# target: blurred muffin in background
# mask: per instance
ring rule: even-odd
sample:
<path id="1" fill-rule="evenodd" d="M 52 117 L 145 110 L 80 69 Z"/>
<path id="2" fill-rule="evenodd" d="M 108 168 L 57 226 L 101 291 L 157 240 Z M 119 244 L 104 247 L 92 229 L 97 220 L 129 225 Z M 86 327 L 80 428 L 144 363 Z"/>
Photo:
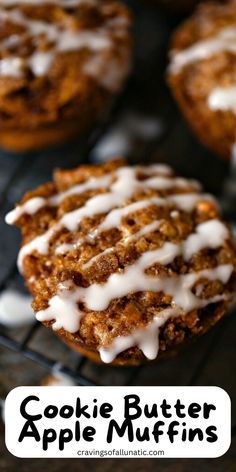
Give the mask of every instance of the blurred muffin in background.
<path id="1" fill-rule="evenodd" d="M 222 157 L 227 158 L 236 157 L 236 0 L 231 0 L 223 3 L 207 2 L 199 6 L 193 16 L 183 23 L 174 34 L 171 43 L 170 64 L 168 76 L 168 80 L 174 96 L 193 130 L 203 143 Z"/>
<path id="2" fill-rule="evenodd" d="M 1 0 L 0 5 L 0 20 L 1 24 L 0 43 L 0 145 L 11 150 L 22 151 L 40 148 L 61 142 L 86 132 L 107 112 L 114 98 L 121 90 L 130 70 L 132 44 L 130 31 L 131 17 L 127 7 L 115 1 L 97 0 L 43 0 L 35 2 L 31 0 Z"/>

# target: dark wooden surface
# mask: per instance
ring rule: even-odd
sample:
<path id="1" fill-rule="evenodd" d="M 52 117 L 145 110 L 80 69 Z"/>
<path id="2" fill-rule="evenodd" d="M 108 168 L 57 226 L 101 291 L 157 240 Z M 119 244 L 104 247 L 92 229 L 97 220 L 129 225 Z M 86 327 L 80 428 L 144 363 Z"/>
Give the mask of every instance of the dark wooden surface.
<path id="1" fill-rule="evenodd" d="M 207 191 L 221 197 L 230 219 L 234 223 L 233 205 L 229 205 L 222 187 L 227 186 L 230 172 L 229 165 L 208 152 L 192 136 L 177 109 L 165 84 L 165 75 L 167 46 L 170 33 L 181 18 L 166 15 L 154 8 L 145 7 L 134 0 L 130 3 L 135 12 L 135 65 L 133 74 L 125 91 L 113 113 L 112 121 L 125 111 L 131 110 L 153 115 L 161 120 L 162 133 L 156 140 L 145 142 L 139 138 L 130 157 L 130 162 L 153 162 L 160 161 L 170 163 L 182 175 L 201 179 Z M 184 350 L 177 356 L 153 366 L 146 366 L 141 369 L 110 368 L 109 366 L 99 367 L 90 362 L 85 362 L 81 368 L 83 375 L 106 385 L 120 385 L 126 383 L 137 385 L 217 385 L 227 390 L 232 400 L 232 422 L 236 425 L 236 382 L 235 374 L 236 344 L 236 320 L 233 311 L 212 331 Z M 15 262 L 20 240 L 18 231 L 5 225 L 3 216 L 23 194 L 27 190 L 50 178 L 52 170 L 55 166 L 72 167 L 89 158 L 86 148 L 85 140 L 57 149 L 25 155 L 13 155 L 3 151 L 0 155 L 0 289 L 7 287 L 17 287 L 24 291 L 22 279 L 15 271 Z M 20 471 L 42 471 L 59 472 L 65 469 L 69 472 L 77 469 L 82 472 L 90 468 L 97 472 L 115 469 L 119 471 L 149 471 L 153 470 L 173 472 L 191 471 L 217 472 L 232 471 L 236 470 L 236 440 L 233 434 L 231 449 L 224 457 L 213 460 L 128 459 L 58 460 L 24 460 L 15 458 L 7 452 L 4 443 L 4 428 L 1 424 L 0 435 L 0 470 L 10 472 L 19 468 Z M 48 372 L 46 368 L 37 364 L 21 355 L 0 346 L 0 397 L 4 397 L 10 389 L 18 385 L 38 385 Z M 30 343 L 30 348 L 42 353 L 49 352 L 51 358 L 71 367 L 75 368 L 79 360 L 78 356 L 61 344 L 54 334 L 44 328 L 40 328 Z M 7 331 L 14 339 L 21 340 L 26 330 L 22 328 Z M 110 120 L 105 127 L 111 125 Z M 236 434 L 236 427 L 232 431 Z"/>

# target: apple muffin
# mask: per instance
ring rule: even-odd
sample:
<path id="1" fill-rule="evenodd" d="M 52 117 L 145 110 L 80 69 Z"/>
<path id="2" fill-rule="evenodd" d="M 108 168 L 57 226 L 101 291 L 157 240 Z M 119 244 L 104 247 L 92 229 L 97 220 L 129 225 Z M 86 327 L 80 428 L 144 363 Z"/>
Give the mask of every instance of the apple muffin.
<path id="1" fill-rule="evenodd" d="M 180 26 L 174 34 L 171 42 L 170 65 L 168 75 L 168 82 L 177 101 L 190 126 L 203 143 L 216 153 L 225 158 L 235 157 L 236 153 L 236 29 L 236 0 L 230 0 L 225 2 L 205 2 L 198 7 L 195 13 Z"/>
<path id="2" fill-rule="evenodd" d="M 236 267 L 235 246 L 229 227 L 222 221 L 217 204 L 212 196 L 201 191 L 201 187 L 196 181 L 177 177 L 168 166 L 159 164 L 130 167 L 122 160 L 114 160 L 101 165 L 84 165 L 72 170 L 55 170 L 53 181 L 27 193 L 19 204 L 5 217 L 8 224 L 16 223 L 23 235 L 23 243 L 18 260 L 19 267 L 33 296 L 33 306 L 37 320 L 52 328 L 68 345 L 94 360 L 108 363 L 129 365 L 152 361 L 173 352 L 180 346 L 206 331 L 221 318 L 232 301 L 236 286 L 235 271 Z"/>
<path id="3" fill-rule="evenodd" d="M 84 135 L 107 113 L 115 97 L 122 89 L 130 70 L 132 45 L 131 34 L 131 16 L 127 7 L 115 1 L 101 0 L 1 0 L 0 5 L 0 19 L 1 23 L 0 42 L 1 46 L 0 57 L 0 145 L 11 150 L 22 151 L 40 148 L 59 143 L 76 136 Z"/>

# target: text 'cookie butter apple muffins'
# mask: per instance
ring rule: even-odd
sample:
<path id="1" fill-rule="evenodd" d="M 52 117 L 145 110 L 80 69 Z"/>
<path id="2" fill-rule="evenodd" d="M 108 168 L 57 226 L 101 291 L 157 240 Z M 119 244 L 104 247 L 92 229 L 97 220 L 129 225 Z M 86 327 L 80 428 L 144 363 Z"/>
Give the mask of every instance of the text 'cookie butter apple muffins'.
<path id="1" fill-rule="evenodd" d="M 123 365 L 138 364 L 155 360 L 174 351 L 178 346 L 206 331 L 221 318 L 232 301 L 236 286 L 235 272 L 236 268 L 235 245 L 229 228 L 222 220 L 216 203 L 210 195 L 202 193 L 200 185 L 195 181 L 177 177 L 169 167 L 160 164 L 130 167 L 124 161 L 116 160 L 100 165 L 85 165 L 72 170 L 59 170 L 54 173 L 54 180 L 26 194 L 22 200 L 6 218 L 8 224 L 16 223 L 22 231 L 23 244 L 19 254 L 18 265 L 34 298 L 33 306 L 37 319 L 54 330 L 67 344 L 94 360 Z"/>
<path id="2" fill-rule="evenodd" d="M 195 133 L 203 143 L 218 154 L 226 158 L 236 155 L 236 0 L 232 0 L 224 2 L 206 2 L 199 6 L 194 15 L 182 24 L 173 35 L 171 46 L 171 60 L 169 69 L 168 80 L 173 93 L 182 111 Z"/>
<path id="3" fill-rule="evenodd" d="M 0 20 L 1 24 L 0 43 L 0 145 L 11 150 L 21 151 L 40 148 L 62 142 L 74 136 L 83 135 L 106 114 L 116 95 L 121 91 L 130 70 L 132 43 L 130 30 L 131 26 L 131 17 L 127 7 L 115 1 L 99 0 L 0 0 Z"/>

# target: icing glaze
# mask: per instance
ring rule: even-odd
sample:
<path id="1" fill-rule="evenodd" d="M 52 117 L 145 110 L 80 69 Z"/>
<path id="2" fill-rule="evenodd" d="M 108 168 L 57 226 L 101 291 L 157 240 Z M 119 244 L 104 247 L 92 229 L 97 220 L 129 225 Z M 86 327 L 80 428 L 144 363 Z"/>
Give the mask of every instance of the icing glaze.
<path id="1" fill-rule="evenodd" d="M 180 246 L 185 260 L 189 260 L 194 254 L 205 248 L 215 249 L 221 246 L 227 238 L 229 234 L 227 228 L 223 223 L 216 219 L 213 219 L 198 225 L 195 230 L 195 233 L 190 235 Z M 141 237 L 158 229 L 160 225 L 160 221 L 154 221 L 153 223 L 143 226 L 140 230 L 125 238 L 124 242 L 129 242 L 133 239 L 138 239 Z M 108 253 L 113 252 L 111 247 L 107 249 L 90 259 L 83 267 L 87 268 L 95 262 L 101 256 L 103 256 Z"/>
<path id="2" fill-rule="evenodd" d="M 233 86 L 225 87 L 217 87 L 212 90 L 208 97 L 208 105 L 210 109 L 214 111 L 217 110 L 223 110 L 221 111 L 229 110 L 233 112 L 234 113 L 236 113 L 236 85 L 231 85 Z"/>
<path id="3" fill-rule="evenodd" d="M 209 95 L 207 101 L 209 108 L 213 111 L 230 111 L 236 115 L 236 85 L 232 85 L 227 87 L 217 87 L 212 90 Z M 234 170 L 236 159 L 236 143 L 233 143 L 231 150 L 231 165 Z"/>
<path id="4" fill-rule="evenodd" d="M 5 58 L 0 60 L 0 76 L 8 76 L 15 77 L 17 78 L 21 76 L 23 66 L 24 62 L 21 58 L 15 57 L 8 57 L 10 58 Z"/>
<path id="5" fill-rule="evenodd" d="M 112 189 L 118 189 L 118 185 L 122 185 L 124 190 L 127 185 L 130 177 L 133 184 L 138 188 L 142 189 L 143 185 L 135 179 L 135 174 L 139 169 L 138 165 L 137 167 L 131 170 L 125 167 L 116 172 L 111 173 L 101 177 L 92 178 L 85 182 L 74 186 L 63 192 L 61 192 L 48 198 L 36 197 L 32 198 L 8 213 L 6 217 L 6 221 L 8 224 L 12 224 L 18 220 L 23 214 L 27 213 L 31 215 L 35 213 L 44 206 L 56 206 L 66 198 L 70 196 L 83 193 L 90 190 L 95 190 L 101 188 L 108 188 L 114 178 L 118 178 L 119 182 Z M 171 175 L 171 171 L 168 166 L 160 165 L 149 166 L 149 173 L 157 172 L 165 175 L 163 176 L 156 177 L 155 180 L 153 178 L 145 181 L 145 185 L 151 188 L 169 189 L 174 183 L 174 187 L 179 187 L 186 188 L 189 184 L 193 185 L 194 181 L 183 179 L 167 177 Z M 200 187 L 198 183 L 195 183 L 196 188 Z"/>
<path id="6" fill-rule="evenodd" d="M 33 311 L 31 307 L 31 297 L 22 294 L 15 290 L 11 289 L 7 289 L 1 293 L 0 298 L 0 324 L 4 325 L 8 327 L 18 327 L 22 325 L 33 323 L 35 322 Z"/>
<path id="7" fill-rule="evenodd" d="M 232 264 L 223 264 L 209 269 L 177 275 L 171 272 L 164 276 L 146 274 L 146 270 L 157 264 L 166 266 L 174 262 L 176 257 L 181 256 L 186 262 L 203 249 L 216 249 L 222 246 L 229 236 L 228 228 L 219 220 L 214 218 L 197 225 L 189 235 L 178 243 L 164 242 L 160 248 L 143 252 L 135 262 L 110 275 L 104 283 L 93 283 L 87 287 L 75 286 L 71 279 L 59 284 L 55 295 L 49 300 L 47 308 L 36 313 L 36 318 L 40 321 L 52 321 L 52 329 L 57 330 L 62 328 L 71 333 L 75 333 L 79 330 L 81 318 L 87 309 L 100 312 L 107 309 L 112 300 L 124 297 L 131 293 L 150 291 L 167 293 L 172 299 L 170 306 L 158 313 L 146 327 L 133 330 L 126 335 L 115 338 L 111 345 L 99 348 L 103 362 L 110 362 L 122 351 L 132 346 L 138 346 L 147 358 L 154 359 L 158 352 L 159 330 L 167 320 L 173 316 L 183 315 L 195 309 L 202 308 L 209 304 L 225 300 L 226 295 L 222 294 L 206 299 L 201 297 L 203 286 L 201 279 L 218 280 L 225 284 L 229 281 L 234 268 Z M 122 222 L 123 218 L 152 205 L 159 207 L 170 206 L 170 218 L 175 219 L 180 211 L 191 212 L 199 201 L 209 201 L 209 195 L 198 193 L 200 187 L 196 182 L 175 177 L 169 167 L 158 165 L 143 167 L 121 167 L 113 172 L 78 184 L 65 191 L 47 198 L 35 197 L 23 203 L 7 216 L 7 222 L 12 223 L 26 213 L 32 215 L 44 206 L 58 206 L 65 198 L 92 190 L 98 190 L 98 194 L 87 199 L 83 206 L 65 214 L 44 233 L 38 236 L 22 247 L 19 256 L 19 266 L 23 267 L 24 257 L 34 251 L 44 254 L 48 253 L 51 238 L 58 231 L 65 229 L 70 233 L 76 231 L 83 219 L 100 214 L 102 217 L 97 227 L 74 242 L 65 242 L 51 249 L 59 256 L 74 250 L 84 243 L 92 243 L 100 233 L 116 227 L 122 231 L 120 242 L 124 245 L 160 230 L 161 220 L 155 220 L 130 233 Z M 85 262 L 81 270 L 87 270 L 101 257 L 107 257 L 115 251 L 115 247 L 108 247 Z M 168 190 L 166 197 L 150 196 L 149 189 Z M 143 196 L 143 200 L 131 201 L 139 191 Z M 197 287 L 193 293 L 193 287 L 197 282 Z"/>
<path id="8" fill-rule="evenodd" d="M 168 198 L 169 203 L 175 204 L 177 208 L 182 210 L 184 211 L 191 212 L 194 208 L 197 203 L 201 200 L 201 195 L 200 195 L 196 193 L 190 193 L 186 194 L 182 194 L 172 195 Z M 212 201 L 213 197 L 207 194 L 202 194 L 202 200 L 205 201 Z"/>
<path id="9" fill-rule="evenodd" d="M 159 228 L 160 224 L 160 221 L 155 221 L 151 223 L 146 225 L 145 225 L 138 231 L 129 236 L 124 238 L 124 244 L 128 243 L 132 240 L 137 240 L 142 237 L 155 231 Z M 113 247 L 109 247 L 103 251 L 93 257 L 87 262 L 83 265 L 83 268 L 86 269 L 88 268 L 102 256 L 112 253 L 114 251 Z M 65 249 L 67 250 L 71 250 L 71 247 L 67 248 Z M 70 246 L 72 245 L 67 245 Z"/>
<path id="10" fill-rule="evenodd" d="M 84 183 L 79 184 L 72 187 L 65 191 L 48 198 L 36 197 L 30 199 L 7 214 L 6 221 L 8 224 L 12 224 L 20 218 L 23 214 L 27 213 L 31 215 L 37 212 L 41 208 L 45 206 L 56 206 L 66 198 L 73 195 L 80 194 L 87 191 L 102 188 L 107 188 L 111 182 L 112 176 L 113 175 L 109 174 L 102 177 L 98 177 L 97 179 L 90 179 Z"/>
<path id="11" fill-rule="evenodd" d="M 193 254 L 195 254 L 200 250 L 206 248 L 215 249 L 221 246 L 229 235 L 228 229 L 226 227 L 222 222 L 216 219 L 212 219 L 197 226 L 195 232 L 195 234 L 191 234 L 183 244 L 183 248 L 184 258 L 187 260 L 191 258 Z"/>
<path id="12" fill-rule="evenodd" d="M 175 74 L 180 72 L 184 67 L 196 61 L 206 59 L 222 51 L 227 51 L 231 52 L 236 53 L 236 27 L 227 27 L 220 30 L 218 34 L 205 40 L 200 41 L 185 49 L 180 51 L 171 51 L 171 57 L 170 72 Z"/>
<path id="13" fill-rule="evenodd" d="M 204 195 L 190 195 L 190 201 L 186 202 L 186 197 L 177 196 L 178 198 L 174 196 L 164 199 L 156 197 L 151 199 L 139 201 L 121 208 L 110 211 L 113 207 L 122 202 L 119 196 L 108 193 L 91 198 L 87 201 L 86 205 L 78 209 L 65 214 L 61 219 L 42 235 L 38 236 L 21 248 L 18 258 L 18 266 L 20 270 L 22 270 L 24 257 L 30 254 L 35 250 L 40 253 L 46 255 L 48 252 L 50 240 L 55 233 L 64 227 L 68 229 L 68 231 L 74 231 L 78 228 L 79 224 L 85 217 L 89 217 L 108 212 L 103 221 L 96 229 L 93 236 L 97 235 L 101 232 L 115 227 L 120 224 L 122 218 L 127 215 L 132 211 L 140 210 L 151 205 L 164 206 L 172 203 L 187 211 L 191 211 L 197 202 L 204 199 Z"/>
<path id="14" fill-rule="evenodd" d="M 149 276 L 144 271 L 149 267 L 158 262 L 164 265 L 166 265 L 173 261 L 180 252 L 179 246 L 171 243 L 165 243 L 163 247 L 158 250 L 145 252 L 135 263 L 125 268 L 123 272 L 112 274 L 104 284 L 93 284 L 86 288 L 80 287 L 71 289 L 71 283 L 64 284 L 64 288 L 61 288 L 58 293 L 50 299 L 48 308 L 40 311 L 36 314 L 37 321 L 53 321 L 52 328 L 56 330 L 63 328 L 67 331 L 73 333 L 79 331 L 80 320 L 84 313 L 78 308 L 78 301 L 82 301 L 89 310 L 101 311 L 106 309 L 111 301 L 119 297 L 123 297 L 130 293 L 134 293 L 140 291 L 149 291 L 158 292 L 162 291 L 172 296 L 172 305 L 182 310 L 186 313 L 194 309 L 202 307 L 225 299 L 225 294 L 218 295 L 210 299 L 202 299 L 193 294 L 191 289 L 196 282 L 202 278 L 210 280 L 219 280 L 225 284 L 229 279 L 233 271 L 233 265 L 229 264 L 217 266 L 216 268 L 203 270 L 198 272 L 182 275 L 162 278 Z M 116 341 L 116 351 L 118 341 Z M 123 340 L 121 350 L 123 350 Z"/>
<path id="15" fill-rule="evenodd" d="M 191 259 L 192 255 L 197 253 L 204 248 L 215 249 L 221 246 L 227 238 L 229 234 L 228 230 L 223 223 L 216 219 L 212 219 L 197 226 L 194 234 L 192 234 L 180 245 L 184 259 L 187 260 Z M 145 225 L 138 231 L 124 238 L 124 243 L 128 243 L 133 240 L 137 240 L 140 238 L 157 230 L 160 225 L 160 221 L 155 221 L 146 225 Z M 93 257 L 83 265 L 84 270 L 88 268 L 101 257 L 114 251 L 113 247 L 109 247 Z M 60 254 L 76 249 L 82 243 L 77 242 L 73 244 L 63 244 L 56 249 L 56 253 Z"/>
<path id="16" fill-rule="evenodd" d="M 84 30 L 77 32 L 66 29 L 62 30 L 59 24 L 52 24 L 45 21 L 41 21 L 27 18 L 21 11 L 16 9 L 17 10 L 4 11 L 0 11 L 0 21 L 11 21 L 26 28 L 26 31 L 33 36 L 41 35 L 42 34 L 46 36 L 48 42 L 53 42 L 54 46 L 47 52 L 37 52 L 33 53 L 27 58 L 26 62 L 36 76 L 46 74 L 52 64 L 57 52 L 63 52 L 87 48 L 93 51 L 102 51 L 111 47 L 112 42 L 111 38 L 104 28 L 100 28 L 93 32 Z M 26 61 L 17 57 L 11 57 L 7 59 L 0 60 L 0 71 L 2 66 L 4 74 L 5 76 L 7 71 L 9 75 L 17 76 L 22 74 L 22 67 Z M 21 40 L 21 36 L 19 36 L 19 43 Z M 14 34 L 15 38 L 18 36 Z"/>
<path id="17" fill-rule="evenodd" d="M 130 335 L 124 336 L 120 336 L 114 339 L 113 343 L 107 347 L 99 349 L 101 360 L 105 363 L 111 363 L 121 352 L 134 346 L 137 346 L 149 360 L 154 360 L 158 354 L 159 348 L 159 330 L 170 317 L 176 316 L 181 313 L 175 308 L 170 308 L 164 310 L 159 313 L 147 327 L 135 329 Z"/>
<path id="18" fill-rule="evenodd" d="M 12 224 L 16 221 L 23 215 L 26 213 L 30 215 L 32 215 L 45 205 L 45 199 L 41 197 L 35 197 L 27 201 L 22 205 L 17 207 L 6 215 L 6 221 L 8 224 Z"/>
<path id="19" fill-rule="evenodd" d="M 156 165 L 145 168 L 140 167 L 121 167 L 111 174 L 108 174 L 100 178 L 88 180 L 87 182 L 77 185 L 64 192 L 58 194 L 47 199 L 41 199 L 41 197 L 34 197 L 15 209 L 6 216 L 6 222 L 11 224 L 25 213 L 33 214 L 45 205 L 57 205 L 65 198 L 71 195 L 84 192 L 90 189 L 109 188 L 109 192 L 100 194 L 88 199 L 82 207 L 64 214 L 58 222 L 53 225 L 44 233 L 23 246 L 19 254 L 18 261 L 18 265 L 21 271 L 24 257 L 35 250 L 42 254 L 47 254 L 51 237 L 58 231 L 65 227 L 68 231 L 75 231 L 84 218 L 106 213 L 107 214 L 90 237 L 92 238 L 101 232 L 119 226 L 123 218 L 132 212 L 140 210 L 151 205 L 162 206 L 173 205 L 185 211 L 192 211 L 199 200 L 208 200 L 212 198 L 208 195 L 196 193 L 172 194 L 164 198 L 156 197 L 145 199 L 125 205 L 126 201 L 133 197 L 136 192 L 151 189 L 160 189 L 181 188 L 186 189 L 190 187 L 198 190 L 200 186 L 194 181 L 189 181 L 171 176 L 171 172 L 170 168 Z M 143 181 L 138 179 L 138 175 L 141 171 L 147 178 Z M 167 174 L 150 177 L 154 172 Z"/>
<path id="20" fill-rule="evenodd" d="M 98 2 L 94 0 L 62 0 L 40 1 L 26 0 L 20 1 L 6 0 L 0 3 L 5 9 L 0 10 L 0 22 L 11 22 L 25 28 L 25 32 L 19 35 L 15 34 L 7 38 L 0 41 L 0 45 L 8 47 L 21 45 L 23 38 L 29 34 L 32 38 L 43 35 L 50 46 L 46 51 L 35 50 L 27 57 L 12 56 L 4 58 L 0 60 L 0 76 L 9 76 L 17 78 L 22 76 L 26 68 L 29 68 L 35 76 L 42 76 L 47 74 L 54 62 L 56 55 L 64 52 L 82 49 L 86 49 L 90 51 L 81 71 L 84 75 L 93 77 L 96 81 L 100 81 L 102 86 L 113 91 L 119 89 L 123 82 L 125 76 L 128 72 L 130 68 L 130 61 L 129 52 L 125 57 L 125 50 L 119 58 L 115 56 L 111 59 L 107 56 L 106 51 L 113 49 L 115 37 L 123 36 L 128 31 L 129 23 L 127 18 L 119 18 L 108 21 L 101 27 L 93 30 L 82 30 L 76 31 L 67 27 L 59 22 L 53 23 L 42 20 L 37 20 L 29 17 L 20 10 L 19 6 L 24 3 L 32 6 L 36 6 L 42 4 L 56 4 L 66 9 L 76 7 L 82 4 L 95 5 L 99 6 Z M 7 7 L 13 7 L 13 9 L 7 9 Z"/>
<path id="21" fill-rule="evenodd" d="M 64 243 L 58 246 L 55 251 L 56 254 L 64 254 L 68 252 L 76 249 L 80 246 L 81 242 L 80 241 L 76 241 L 76 243 Z"/>
<path id="22" fill-rule="evenodd" d="M 59 224 L 55 224 L 55 225 L 42 235 L 38 236 L 31 241 L 27 244 L 24 245 L 21 249 L 19 253 L 18 260 L 18 266 L 20 270 L 22 270 L 23 262 L 25 256 L 31 253 L 35 250 L 42 254 L 47 255 L 48 251 L 49 242 L 51 238 L 55 233 L 58 230 L 62 228 Z"/>

